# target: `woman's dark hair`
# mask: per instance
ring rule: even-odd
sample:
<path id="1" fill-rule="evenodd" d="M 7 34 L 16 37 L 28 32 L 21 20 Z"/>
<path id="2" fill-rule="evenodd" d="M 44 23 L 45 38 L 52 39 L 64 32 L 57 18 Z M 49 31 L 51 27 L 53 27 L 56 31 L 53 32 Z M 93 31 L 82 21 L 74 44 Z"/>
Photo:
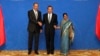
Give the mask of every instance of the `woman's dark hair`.
<path id="1" fill-rule="evenodd" d="M 65 14 L 67 16 L 69 15 L 67 13 L 63 13 L 63 18 Z"/>

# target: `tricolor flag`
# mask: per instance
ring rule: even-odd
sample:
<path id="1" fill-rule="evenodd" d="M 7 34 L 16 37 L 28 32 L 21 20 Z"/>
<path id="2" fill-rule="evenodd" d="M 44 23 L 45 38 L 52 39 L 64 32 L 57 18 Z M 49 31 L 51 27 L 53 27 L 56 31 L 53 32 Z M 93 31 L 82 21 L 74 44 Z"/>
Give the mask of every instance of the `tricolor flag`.
<path id="1" fill-rule="evenodd" d="M 5 35 L 4 24 L 4 20 L 2 12 L 2 9 L 0 5 L 0 46 L 2 46 L 5 42 Z"/>
<path id="2" fill-rule="evenodd" d="M 100 3 L 99 5 L 97 14 L 96 21 L 96 35 L 99 41 L 100 39 Z"/>

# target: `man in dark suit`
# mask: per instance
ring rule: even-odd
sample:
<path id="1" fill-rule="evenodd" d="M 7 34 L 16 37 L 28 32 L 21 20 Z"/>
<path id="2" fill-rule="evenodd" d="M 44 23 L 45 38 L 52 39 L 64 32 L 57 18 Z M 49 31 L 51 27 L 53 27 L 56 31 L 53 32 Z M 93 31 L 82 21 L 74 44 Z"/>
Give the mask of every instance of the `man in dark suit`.
<path id="1" fill-rule="evenodd" d="M 54 42 L 55 30 L 57 27 L 58 21 L 57 20 L 57 16 L 54 12 L 53 14 L 53 7 L 52 6 L 48 6 L 47 8 L 48 12 L 43 15 L 43 24 L 45 24 L 45 32 L 46 42 L 47 54 L 50 55 L 48 54 L 53 55 L 54 53 Z"/>
<path id="2" fill-rule="evenodd" d="M 39 35 L 42 30 L 42 26 L 41 13 L 38 9 L 38 5 L 39 7 L 38 3 L 34 3 L 33 5 L 33 9 L 28 11 L 28 19 L 29 17 L 28 30 L 29 35 L 28 38 L 28 54 L 31 54 L 33 41 L 34 38 L 34 50 L 36 55 L 40 54 L 38 52 L 39 36 Z"/>

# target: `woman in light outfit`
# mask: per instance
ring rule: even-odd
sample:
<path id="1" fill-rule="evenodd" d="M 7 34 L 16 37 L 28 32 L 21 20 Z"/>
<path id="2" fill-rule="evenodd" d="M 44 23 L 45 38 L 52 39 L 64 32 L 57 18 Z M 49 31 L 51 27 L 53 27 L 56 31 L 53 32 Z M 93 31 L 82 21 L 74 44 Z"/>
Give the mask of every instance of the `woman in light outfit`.
<path id="1" fill-rule="evenodd" d="M 63 13 L 63 20 L 61 22 L 61 27 L 60 25 L 61 33 L 61 48 L 60 52 L 61 50 L 61 55 L 63 56 L 67 56 L 69 51 L 70 45 L 73 40 L 74 35 L 74 31 L 72 23 L 68 18 L 68 14 L 67 13 Z"/>

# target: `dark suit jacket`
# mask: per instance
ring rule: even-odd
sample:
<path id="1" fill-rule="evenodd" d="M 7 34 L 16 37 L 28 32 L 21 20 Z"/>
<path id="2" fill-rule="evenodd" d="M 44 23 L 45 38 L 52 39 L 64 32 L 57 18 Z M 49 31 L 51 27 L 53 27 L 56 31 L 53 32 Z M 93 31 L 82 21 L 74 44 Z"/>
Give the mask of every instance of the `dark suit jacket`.
<path id="1" fill-rule="evenodd" d="M 45 24 L 45 32 L 47 32 L 49 30 L 54 32 L 55 28 L 54 29 L 54 25 L 57 25 L 58 23 L 57 19 L 57 15 L 53 13 L 52 16 L 51 22 L 49 24 L 48 17 L 48 13 L 47 13 L 43 15 L 43 24 Z"/>
<path id="2" fill-rule="evenodd" d="M 28 25 L 28 31 L 32 32 L 36 31 L 34 32 L 40 32 L 40 29 L 42 29 L 42 27 L 38 25 L 38 21 L 42 22 L 41 17 L 41 13 L 42 12 L 38 11 L 38 19 L 36 20 L 35 14 L 33 10 L 29 10 L 28 13 L 29 22 Z"/>

